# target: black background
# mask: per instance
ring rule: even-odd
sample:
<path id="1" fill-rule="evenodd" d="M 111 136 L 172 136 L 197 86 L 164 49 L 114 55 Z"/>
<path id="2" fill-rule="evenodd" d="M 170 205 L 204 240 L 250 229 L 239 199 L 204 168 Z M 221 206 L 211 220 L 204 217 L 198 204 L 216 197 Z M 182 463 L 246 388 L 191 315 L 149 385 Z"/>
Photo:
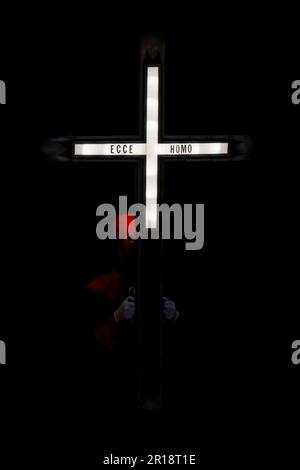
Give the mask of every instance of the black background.
<path id="1" fill-rule="evenodd" d="M 14 41 L 14 29 L 4 36 L 0 78 L 6 80 L 8 105 L 1 108 L 2 172 L 3 293 L 0 336 L 7 341 L 7 367 L 1 369 L 1 409 L 7 442 L 13 445 L 13 452 L 4 440 L 1 456 L 8 454 L 11 464 L 16 460 L 69 466 L 78 460 L 87 468 L 95 464 L 97 456 L 115 451 L 122 455 L 135 455 L 143 451 L 200 453 L 202 466 L 260 464 L 280 459 L 285 466 L 296 453 L 298 380 L 299 370 L 291 364 L 291 344 L 299 335 L 297 295 L 297 161 L 299 154 L 299 109 L 291 104 L 291 83 L 295 79 L 296 47 L 292 37 L 281 38 L 283 26 L 270 26 L 268 19 L 246 8 L 237 19 L 228 20 L 220 11 L 211 13 L 181 6 L 179 11 L 157 8 L 150 4 L 133 10 L 102 7 L 98 13 L 78 10 L 79 19 L 45 7 L 32 31 L 28 23 Z M 186 253 L 174 243 L 169 246 L 166 282 L 171 296 L 175 290 L 184 315 L 173 374 L 168 380 L 168 409 L 161 412 L 143 413 L 126 410 L 115 412 L 111 404 L 104 413 L 101 398 L 94 391 L 80 336 L 80 318 L 73 315 L 71 300 L 75 285 L 97 269 L 94 213 L 97 204 L 130 181 L 132 171 L 107 168 L 104 176 L 90 168 L 53 164 L 42 160 L 40 146 L 48 136 L 73 134 L 134 135 L 139 133 L 139 96 L 140 38 L 145 31 L 162 32 L 166 40 L 165 131 L 169 135 L 226 134 L 249 134 L 256 145 L 250 162 L 230 163 L 204 163 L 189 169 L 176 164 L 166 169 L 166 193 L 170 201 L 204 202 L 206 206 L 206 247 L 198 254 Z"/>

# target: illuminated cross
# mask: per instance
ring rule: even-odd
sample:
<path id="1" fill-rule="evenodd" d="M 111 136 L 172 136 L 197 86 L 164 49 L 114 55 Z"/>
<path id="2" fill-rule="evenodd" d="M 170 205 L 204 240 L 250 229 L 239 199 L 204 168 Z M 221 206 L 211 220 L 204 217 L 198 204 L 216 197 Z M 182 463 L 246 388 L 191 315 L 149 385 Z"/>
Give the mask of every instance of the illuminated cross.
<path id="1" fill-rule="evenodd" d="M 157 229 L 158 177 L 158 156 L 200 157 L 215 156 L 228 156 L 228 152 L 229 146 L 228 142 L 201 142 L 187 141 L 163 143 L 159 141 L 159 106 L 160 68 L 157 66 L 147 66 L 146 71 L 147 88 L 146 101 L 146 132 L 145 141 L 141 143 L 131 142 L 122 143 L 118 141 L 102 143 L 88 142 L 80 142 L 74 144 L 74 158 L 80 158 L 87 157 L 91 158 L 104 157 L 121 157 L 146 156 L 146 183 L 145 187 L 146 217 L 146 228 L 151 229 Z"/>

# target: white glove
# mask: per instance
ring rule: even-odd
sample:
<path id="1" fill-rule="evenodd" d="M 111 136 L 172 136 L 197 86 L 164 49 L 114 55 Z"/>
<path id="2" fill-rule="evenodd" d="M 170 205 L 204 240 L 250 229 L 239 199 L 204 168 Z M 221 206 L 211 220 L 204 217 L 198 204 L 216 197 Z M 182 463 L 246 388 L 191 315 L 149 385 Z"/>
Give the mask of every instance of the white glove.
<path id="1" fill-rule="evenodd" d="M 114 312 L 114 318 L 117 323 L 123 320 L 127 320 L 128 321 L 132 320 L 135 314 L 135 298 L 132 296 L 128 296 L 121 304 L 118 309 Z"/>
<path id="2" fill-rule="evenodd" d="M 178 319 L 179 315 L 178 310 L 177 312 L 176 306 L 174 302 L 165 297 L 163 297 L 163 316 L 165 320 L 170 321 L 175 321 Z"/>

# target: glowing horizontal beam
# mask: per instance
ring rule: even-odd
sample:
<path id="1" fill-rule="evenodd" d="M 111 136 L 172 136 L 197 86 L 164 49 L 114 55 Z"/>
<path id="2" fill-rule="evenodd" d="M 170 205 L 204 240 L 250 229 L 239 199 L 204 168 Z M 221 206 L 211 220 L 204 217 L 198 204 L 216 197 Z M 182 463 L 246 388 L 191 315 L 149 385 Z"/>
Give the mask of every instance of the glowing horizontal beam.
<path id="1" fill-rule="evenodd" d="M 88 156 L 92 157 L 103 156 L 139 156 L 151 154 L 174 156 L 201 156 L 228 155 L 228 143 L 217 143 L 219 142 L 209 143 L 185 143 L 153 144 L 138 144 L 124 143 L 120 144 L 116 143 L 96 144 L 75 144 L 75 157 L 81 157 Z"/>

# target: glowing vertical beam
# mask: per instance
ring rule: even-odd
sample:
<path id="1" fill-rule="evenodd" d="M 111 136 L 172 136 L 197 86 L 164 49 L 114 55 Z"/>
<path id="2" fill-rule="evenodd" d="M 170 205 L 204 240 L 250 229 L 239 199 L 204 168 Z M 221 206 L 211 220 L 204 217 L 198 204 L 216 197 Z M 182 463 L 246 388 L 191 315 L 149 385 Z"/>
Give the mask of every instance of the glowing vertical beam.
<path id="1" fill-rule="evenodd" d="M 146 228 L 151 229 L 155 229 L 157 226 L 157 206 L 158 184 L 158 139 L 159 117 L 159 67 L 147 67 L 147 97 L 146 134 Z"/>
<path id="2" fill-rule="evenodd" d="M 6 86 L 4 81 L 0 80 L 0 104 L 6 104 Z"/>
<path id="3" fill-rule="evenodd" d="M 0 340 L 0 364 L 5 365 L 6 363 L 6 345 L 4 341 Z"/>

